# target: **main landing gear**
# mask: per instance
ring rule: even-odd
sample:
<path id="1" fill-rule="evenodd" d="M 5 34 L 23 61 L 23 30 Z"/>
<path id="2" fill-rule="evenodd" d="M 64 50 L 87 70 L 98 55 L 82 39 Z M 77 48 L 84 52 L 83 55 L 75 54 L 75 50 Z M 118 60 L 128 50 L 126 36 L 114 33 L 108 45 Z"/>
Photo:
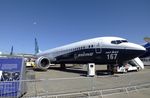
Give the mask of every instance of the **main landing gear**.
<path id="1" fill-rule="evenodd" d="M 111 64 L 107 65 L 107 70 L 110 75 L 114 75 L 114 65 L 109 65 Z"/>
<path id="2" fill-rule="evenodd" d="M 63 70 L 67 69 L 66 68 L 66 65 L 64 64 L 60 64 L 60 68 Z"/>

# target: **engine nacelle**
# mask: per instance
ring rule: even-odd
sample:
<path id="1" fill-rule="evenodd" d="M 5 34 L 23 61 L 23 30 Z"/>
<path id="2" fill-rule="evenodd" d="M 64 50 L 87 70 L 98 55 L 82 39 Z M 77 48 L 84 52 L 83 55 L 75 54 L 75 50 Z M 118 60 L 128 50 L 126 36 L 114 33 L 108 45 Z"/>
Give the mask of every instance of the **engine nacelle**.
<path id="1" fill-rule="evenodd" d="M 38 69 L 43 70 L 47 70 L 50 66 L 50 61 L 48 57 L 42 57 L 44 56 L 40 57 L 36 60 L 35 64 L 36 62 L 36 64 L 35 68 Z"/>

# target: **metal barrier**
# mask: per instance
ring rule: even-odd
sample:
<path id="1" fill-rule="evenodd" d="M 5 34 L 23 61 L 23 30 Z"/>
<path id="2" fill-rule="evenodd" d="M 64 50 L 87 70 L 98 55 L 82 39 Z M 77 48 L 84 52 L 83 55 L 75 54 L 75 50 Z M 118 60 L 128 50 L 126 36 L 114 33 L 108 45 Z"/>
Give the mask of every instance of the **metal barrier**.
<path id="1" fill-rule="evenodd" d="M 84 98 L 92 96 L 101 96 L 102 98 L 105 96 L 113 95 L 115 94 L 128 93 L 133 91 L 137 91 L 137 92 L 141 89 L 143 89 L 150 88 L 150 83 L 145 84 L 135 85 L 131 86 L 131 85 L 119 87 L 111 88 L 104 88 L 96 87 L 97 85 L 95 82 L 97 81 L 93 80 L 97 78 L 87 77 L 75 77 L 73 78 L 61 78 L 51 79 L 29 80 L 24 80 L 20 81 L 23 82 L 27 84 L 27 90 L 26 94 L 23 95 L 22 98 Z M 0 89 L 0 96 L 0 98 L 4 98 L 1 94 L 2 93 Z M 7 83 L 12 82 L 10 81 L 4 81 Z M 17 98 L 12 96 L 13 97 L 6 97 L 9 98 Z M 9 88 L 7 85 L 5 88 Z M 80 79 L 80 81 L 77 80 Z M 83 84 L 85 82 L 87 83 Z M 14 82 L 16 81 L 11 81 Z M 82 80 L 82 83 L 81 82 Z"/>
<path id="2" fill-rule="evenodd" d="M 25 81 L 0 81 L 0 98 L 18 98 L 25 94 L 27 89 L 26 86 L 27 85 L 23 85 L 27 82 Z"/>

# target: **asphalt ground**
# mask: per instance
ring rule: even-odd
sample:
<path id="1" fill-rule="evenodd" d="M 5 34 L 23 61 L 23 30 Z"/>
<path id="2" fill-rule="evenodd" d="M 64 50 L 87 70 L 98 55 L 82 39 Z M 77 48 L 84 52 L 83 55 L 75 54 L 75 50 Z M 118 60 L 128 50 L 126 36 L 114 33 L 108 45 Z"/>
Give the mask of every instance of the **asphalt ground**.
<path id="1" fill-rule="evenodd" d="M 137 72 L 131 72 L 122 74 L 122 73 L 111 75 L 108 74 L 106 70 L 107 65 L 97 65 L 96 68 L 96 76 L 94 77 L 87 77 L 87 70 L 86 65 L 67 65 L 67 66 L 66 70 L 61 70 L 59 65 L 54 66 L 50 66 L 52 67 L 46 71 L 39 71 L 27 70 L 27 79 L 30 80 L 35 80 L 27 83 L 28 88 L 26 96 L 31 96 L 29 97 L 38 96 L 47 96 L 56 95 L 78 93 L 85 92 L 106 90 L 110 90 L 118 88 L 122 88 L 129 87 L 138 86 L 150 83 L 150 66 L 146 66 L 144 70 Z M 136 92 L 121 93 L 117 94 L 111 94 L 111 90 L 109 95 L 104 93 L 103 97 L 106 98 L 131 98 L 129 97 L 136 98 L 142 98 L 140 97 L 146 98 L 150 97 L 150 90 L 149 88 L 147 89 L 138 89 L 138 91 L 134 90 L 132 90 Z M 96 96 L 91 96 L 94 98 L 99 98 L 97 94 L 94 95 Z M 80 96 L 76 97 L 75 96 L 72 98 L 77 98 Z"/>

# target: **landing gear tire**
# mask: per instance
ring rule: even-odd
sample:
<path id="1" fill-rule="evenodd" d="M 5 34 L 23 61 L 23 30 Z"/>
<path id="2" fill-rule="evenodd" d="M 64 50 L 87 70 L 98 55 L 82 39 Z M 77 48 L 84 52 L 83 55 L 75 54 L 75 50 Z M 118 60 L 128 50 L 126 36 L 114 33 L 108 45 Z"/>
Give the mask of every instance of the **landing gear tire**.
<path id="1" fill-rule="evenodd" d="M 136 71 L 138 72 L 140 69 L 138 66 Z"/>
<path id="2" fill-rule="evenodd" d="M 110 71 L 110 75 L 114 75 L 114 71 Z"/>

